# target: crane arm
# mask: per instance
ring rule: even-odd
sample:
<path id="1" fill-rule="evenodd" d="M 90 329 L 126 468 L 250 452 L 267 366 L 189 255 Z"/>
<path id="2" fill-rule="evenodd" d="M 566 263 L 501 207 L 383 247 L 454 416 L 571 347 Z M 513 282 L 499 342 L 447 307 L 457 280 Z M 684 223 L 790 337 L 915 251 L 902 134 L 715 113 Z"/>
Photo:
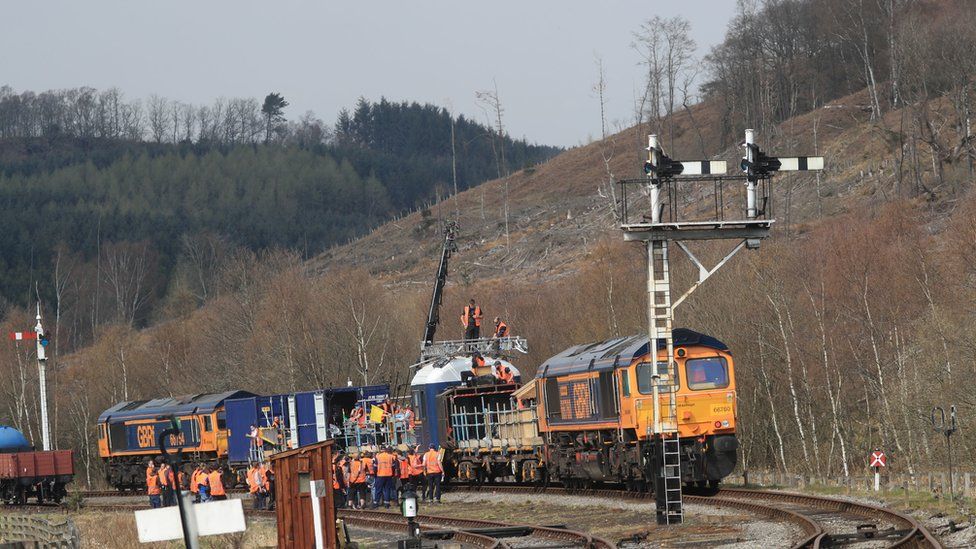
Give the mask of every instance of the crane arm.
<path id="1" fill-rule="evenodd" d="M 453 252 L 457 252 L 456 238 L 459 224 L 455 221 L 448 221 L 444 228 L 444 239 L 440 261 L 436 276 L 426 325 L 423 342 L 424 348 L 433 342 L 439 320 L 439 313 L 447 278 L 449 261 Z"/>

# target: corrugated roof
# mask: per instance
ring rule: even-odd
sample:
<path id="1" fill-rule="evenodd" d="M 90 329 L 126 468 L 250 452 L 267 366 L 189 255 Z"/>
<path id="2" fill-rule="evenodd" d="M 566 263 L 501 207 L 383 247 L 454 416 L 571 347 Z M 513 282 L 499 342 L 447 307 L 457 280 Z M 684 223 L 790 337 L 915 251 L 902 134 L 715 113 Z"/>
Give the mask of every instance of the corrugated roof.
<path id="1" fill-rule="evenodd" d="M 613 369 L 615 364 L 628 365 L 635 359 L 648 353 L 649 340 L 647 334 L 615 338 L 571 347 L 547 360 L 538 370 L 537 377 L 542 378 L 591 371 L 601 371 Z M 674 346 L 700 345 L 722 351 L 727 351 L 728 347 L 716 338 L 684 328 L 673 329 Z M 664 349 L 665 345 L 663 341 L 658 341 L 658 350 Z"/>
<path id="2" fill-rule="evenodd" d="M 221 393 L 206 393 L 160 398 L 148 400 L 124 401 L 116 404 L 99 415 L 98 421 L 102 422 L 110 418 L 114 420 L 121 419 L 140 419 L 173 415 L 184 415 L 192 413 L 210 413 L 227 399 L 252 397 L 257 395 L 244 391 L 229 391 Z"/>

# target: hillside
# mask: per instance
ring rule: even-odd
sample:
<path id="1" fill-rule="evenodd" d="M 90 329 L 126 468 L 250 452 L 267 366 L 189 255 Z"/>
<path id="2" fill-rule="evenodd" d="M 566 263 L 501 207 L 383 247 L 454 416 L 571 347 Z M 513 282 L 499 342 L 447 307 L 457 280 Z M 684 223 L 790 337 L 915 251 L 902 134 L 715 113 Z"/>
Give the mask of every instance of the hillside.
<path id="1" fill-rule="evenodd" d="M 601 141 L 573 149 L 546 163 L 514 174 L 508 178 L 490 181 L 444 201 L 385 224 L 352 243 L 334 248 L 313 259 L 311 265 L 320 272 L 339 265 L 365 268 L 390 284 L 428 284 L 439 253 L 439 220 L 454 217 L 456 207 L 461 225 L 460 252 L 454 264 L 451 284 L 500 278 L 521 283 L 559 278 L 577 270 L 601 238 L 620 238 L 613 215 L 604 155 L 612 156 L 609 168 L 617 179 L 639 176 L 648 128 L 629 128 Z M 817 190 L 816 176 L 809 174 L 785 174 L 775 178 L 774 205 L 779 231 L 799 230 L 821 214 L 830 216 L 881 203 L 892 197 L 895 185 L 892 153 L 880 125 L 896 125 L 903 111 L 887 112 L 883 123 L 871 123 L 863 106 L 865 92 L 840 99 L 779 125 L 760 139 L 765 151 L 785 156 L 818 152 L 825 156 L 826 168 Z M 734 171 L 742 154 L 742 147 L 725 145 L 715 127 L 701 124 L 718 116 L 716 104 L 705 102 L 675 116 L 676 129 L 673 150 L 665 151 L 676 159 L 725 159 Z M 509 246 L 505 234 L 504 195 L 507 184 L 509 200 Z M 684 207 L 691 211 L 698 205 L 693 192 Z M 711 194 L 707 190 L 696 198 L 708 207 Z"/>

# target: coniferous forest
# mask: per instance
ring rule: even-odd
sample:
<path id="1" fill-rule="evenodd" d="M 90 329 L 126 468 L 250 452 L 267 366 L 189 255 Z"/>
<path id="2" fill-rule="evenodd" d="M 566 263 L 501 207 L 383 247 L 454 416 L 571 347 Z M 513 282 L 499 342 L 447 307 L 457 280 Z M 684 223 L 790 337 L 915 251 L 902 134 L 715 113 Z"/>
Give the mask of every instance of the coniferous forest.
<path id="1" fill-rule="evenodd" d="M 37 290 L 45 302 L 57 301 L 56 269 L 69 265 L 95 270 L 115 295 L 99 312 L 92 325 L 105 321 L 140 326 L 161 315 L 157 308 L 194 242 L 209 241 L 209 248 L 263 250 L 278 248 L 294 250 L 307 257 L 356 237 L 400 213 L 412 210 L 455 192 L 454 164 L 458 191 L 555 156 L 558 148 L 533 145 L 433 105 L 360 100 L 353 111 L 341 110 L 333 126 L 307 112 L 293 121 L 284 117 L 288 102 L 278 94 L 269 94 L 263 105 L 254 99 L 220 100 L 209 106 L 193 106 L 153 96 L 146 102 L 126 100 L 118 89 L 99 91 L 90 88 L 18 93 L 4 86 L 0 91 L 0 209 L 0 313 L 11 305 L 26 306 Z M 108 274 L 107 266 L 117 266 L 118 276 Z M 84 298 L 94 304 L 105 296 Z"/>

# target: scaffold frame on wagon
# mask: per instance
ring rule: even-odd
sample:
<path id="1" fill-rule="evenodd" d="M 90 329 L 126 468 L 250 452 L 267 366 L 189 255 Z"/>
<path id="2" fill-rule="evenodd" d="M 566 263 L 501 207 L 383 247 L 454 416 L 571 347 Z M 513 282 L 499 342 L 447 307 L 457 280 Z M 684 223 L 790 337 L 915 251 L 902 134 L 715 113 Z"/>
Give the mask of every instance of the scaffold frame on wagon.
<path id="1" fill-rule="evenodd" d="M 457 356 L 470 355 L 476 353 L 486 356 L 502 356 L 516 352 L 522 354 L 528 354 L 528 344 L 526 338 L 515 336 L 508 337 L 459 340 L 445 340 L 422 345 L 421 352 L 421 362 L 416 367 L 428 361 L 437 359 Z"/>
<path id="2" fill-rule="evenodd" d="M 536 422 L 537 414 L 535 405 L 520 407 L 511 396 L 515 387 L 509 383 L 491 386 L 461 387 L 452 390 L 448 395 L 448 423 L 451 430 L 453 443 L 462 451 L 510 451 L 541 443 Z M 506 400 L 493 397 L 508 397 Z"/>

